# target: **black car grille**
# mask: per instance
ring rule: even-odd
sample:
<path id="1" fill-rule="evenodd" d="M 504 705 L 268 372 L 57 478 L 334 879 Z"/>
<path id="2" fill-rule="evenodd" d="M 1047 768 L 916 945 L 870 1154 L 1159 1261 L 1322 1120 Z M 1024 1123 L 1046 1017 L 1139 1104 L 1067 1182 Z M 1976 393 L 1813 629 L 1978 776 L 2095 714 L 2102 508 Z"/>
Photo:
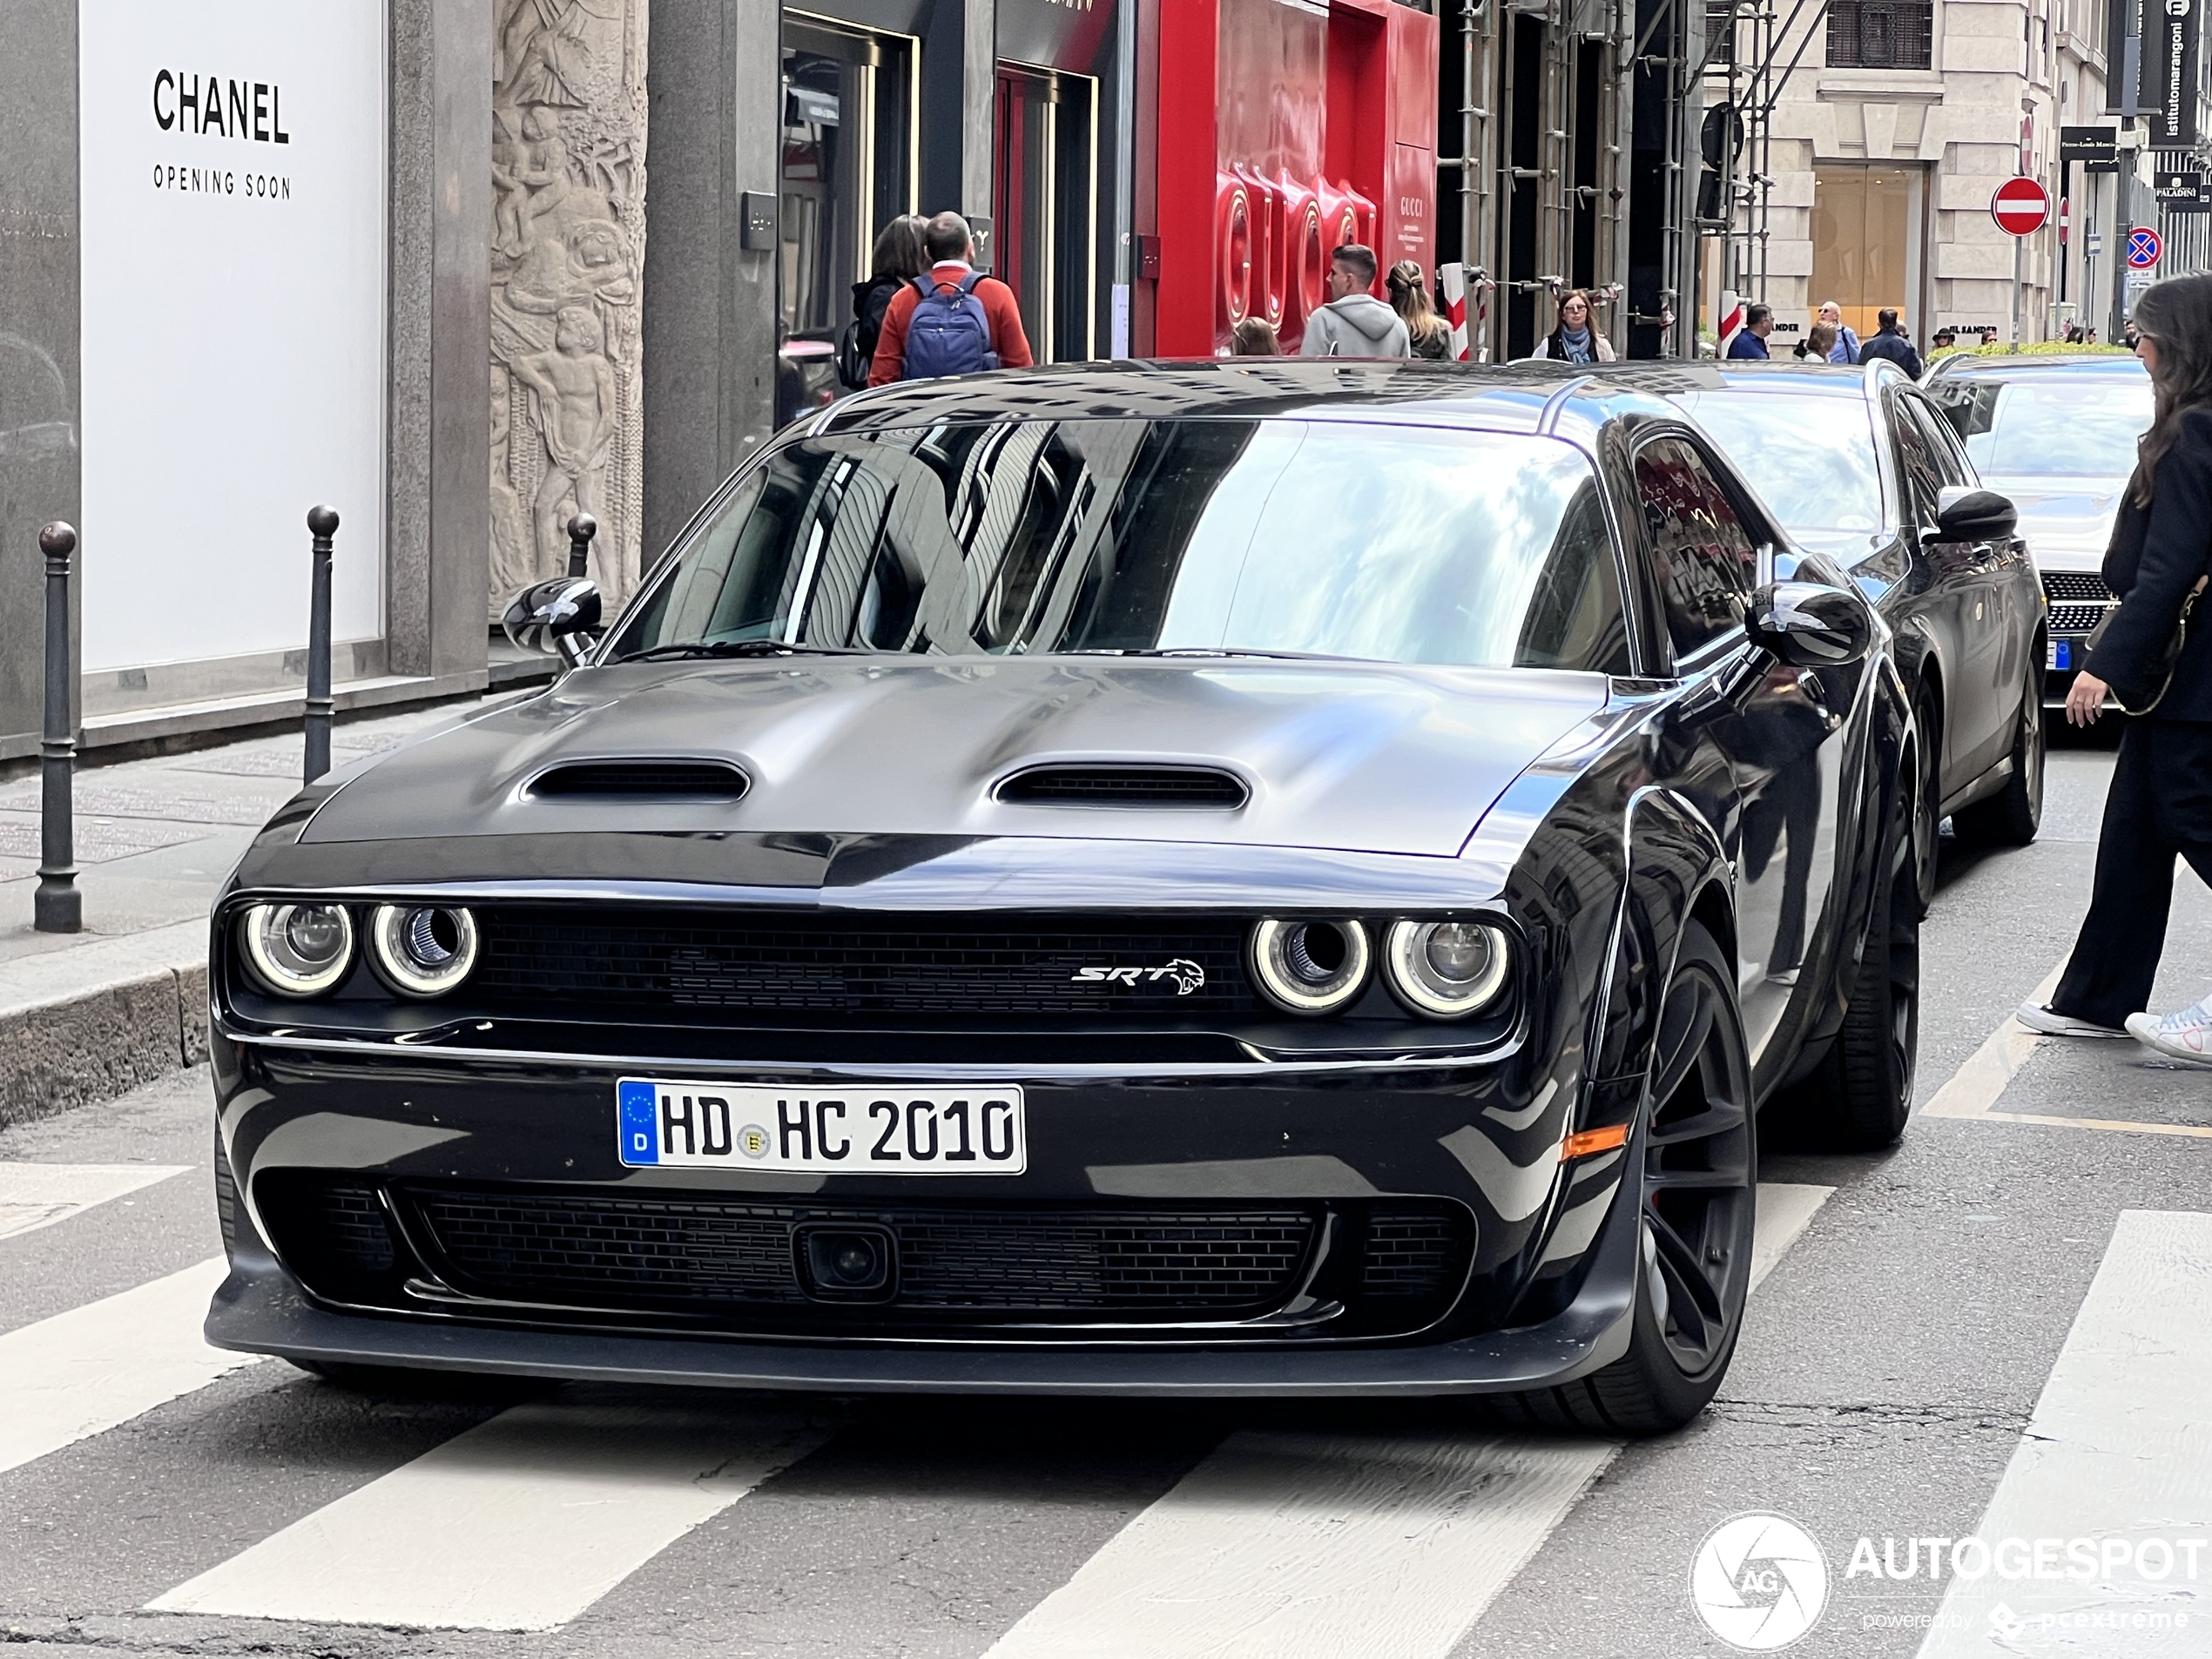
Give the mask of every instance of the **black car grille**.
<path id="1" fill-rule="evenodd" d="M 726 922 L 704 914 L 496 907 L 478 913 L 484 946 L 469 995 L 489 1010 L 523 1017 L 637 1010 L 657 1018 L 698 1021 L 732 1013 L 969 1016 L 1020 1015 L 1123 1017 L 1135 1014 L 1171 1018 L 1247 1011 L 1255 1006 L 1243 963 L 1245 925 L 1232 920 L 1123 923 L 1110 918 L 972 921 L 961 916 L 763 917 Z M 1113 968 L 1135 971 L 1113 980 L 1096 976 Z"/>
<path id="2" fill-rule="evenodd" d="M 2087 572 L 2046 572 L 2041 576 L 2047 598 L 2054 605 L 2064 601 L 2111 603 L 2115 597 L 2100 575 Z"/>
<path id="3" fill-rule="evenodd" d="M 2051 605 L 2048 614 L 2048 627 L 2053 633 L 2071 635 L 2089 633 L 2110 612 L 2111 605 L 2102 604 L 2064 604 Z"/>
<path id="4" fill-rule="evenodd" d="M 408 1243 L 393 1230 L 375 1189 L 356 1179 L 275 1172 L 258 1187 L 276 1249 L 314 1291 L 334 1300 L 408 1306 L 400 1280 L 425 1268 L 465 1295 L 504 1303 L 623 1315 L 671 1314 L 712 1325 L 786 1329 L 819 1320 L 849 1330 L 857 1322 L 907 1328 L 1011 1320 L 1074 1324 L 1250 1319 L 1282 1305 L 1312 1272 L 1327 1211 L 1318 1204 L 1102 1209 L 1092 1205 L 796 1204 L 676 1196 L 577 1195 L 516 1189 L 396 1185 L 392 1195 Z M 1472 1221 L 1458 1205 L 1379 1201 L 1342 1218 L 1335 1231 L 1352 1257 L 1331 1276 L 1351 1298 L 1388 1309 L 1399 1326 L 1419 1325 L 1452 1299 L 1467 1274 Z M 880 1305 L 823 1305 L 801 1284 L 793 1239 L 801 1226 L 879 1228 L 894 1242 L 896 1280 Z"/>

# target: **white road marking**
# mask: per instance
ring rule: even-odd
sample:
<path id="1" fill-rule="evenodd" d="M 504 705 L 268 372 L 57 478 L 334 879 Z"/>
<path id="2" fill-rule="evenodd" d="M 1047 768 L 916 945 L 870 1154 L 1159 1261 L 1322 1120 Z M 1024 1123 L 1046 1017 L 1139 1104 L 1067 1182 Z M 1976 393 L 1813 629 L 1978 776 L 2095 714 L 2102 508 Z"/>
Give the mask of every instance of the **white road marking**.
<path id="1" fill-rule="evenodd" d="M 2055 1577 L 2001 1577 L 2002 1562 L 1976 1578 L 1951 1576 L 1952 1554 L 1943 1559 L 1947 1585 L 1940 1618 L 1919 1651 L 1922 1659 L 2005 1652 L 2204 1653 L 2212 1649 L 2202 1609 L 2212 1555 L 2199 1541 L 2193 1574 L 2179 1541 L 2205 1538 L 2212 1514 L 2212 1214 L 2124 1211 L 2101 1265 L 1976 1535 L 1993 1552 L 2001 1540 L 2094 1540 L 2094 1569 L 2087 1578 L 2064 1577 L 2073 1561 L 2059 1543 Z M 2141 1629 L 2125 1624 L 2042 1624 L 2077 1615 L 2186 1615 L 2186 1627 Z M 2166 1549 L 2139 1559 L 2134 1548 L 2150 1539 L 2166 1540 Z"/>
<path id="2" fill-rule="evenodd" d="M 0 1335 L 0 1472 L 13 1468 L 132 1419 L 250 1363 L 257 1357 L 215 1350 L 200 1334 L 211 1296 L 227 1273 L 226 1263 L 219 1258 Z"/>
<path id="3" fill-rule="evenodd" d="M 1442 1659 L 1542 1544 L 1620 1448 L 1615 1441 L 1442 1434 L 1402 1436 L 1245 1431 L 1232 1435 L 1003 1636 L 987 1659 Z M 1752 1273 L 1755 1286 L 1795 1242 L 1832 1188 L 1761 1184 Z"/>
<path id="4" fill-rule="evenodd" d="M 186 1172 L 186 1167 L 145 1164 L 111 1165 L 78 1165 L 0 1162 L 0 1239 L 25 1233 L 60 1222 L 84 1210 Z"/>
<path id="5" fill-rule="evenodd" d="M 815 1448 L 830 1431 L 803 1420 L 714 1404 L 630 1409 L 555 1400 L 511 1409 L 314 1513 L 148 1604 L 150 1610 L 344 1623 L 518 1630 L 551 1629 L 572 1619 L 668 1546 Z"/>
<path id="6" fill-rule="evenodd" d="M 1995 1030 L 1920 1109 L 1920 1115 L 1939 1117 L 1975 1118 L 1986 1116 L 2042 1038 L 2008 1013 Z M 2043 1004 L 2054 992 L 2065 964 L 2063 958 L 2025 1000 Z"/>

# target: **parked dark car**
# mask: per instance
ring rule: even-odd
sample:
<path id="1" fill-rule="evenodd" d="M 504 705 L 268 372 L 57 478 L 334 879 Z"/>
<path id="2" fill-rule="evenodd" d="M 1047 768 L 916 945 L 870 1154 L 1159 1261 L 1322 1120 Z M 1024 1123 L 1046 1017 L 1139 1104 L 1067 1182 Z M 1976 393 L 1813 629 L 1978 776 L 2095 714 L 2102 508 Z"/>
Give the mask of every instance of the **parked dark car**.
<path id="1" fill-rule="evenodd" d="M 2153 388 L 2141 361 L 2129 352 L 1985 356 L 1961 353 L 1938 360 L 1923 388 L 1958 432 L 1986 483 L 2013 501 L 2048 602 L 2048 640 L 2044 696 L 2047 706 L 2061 705 L 2085 655 L 2087 636 L 2118 602 L 2102 578 L 2102 563 L 2119 511 L 2121 494 L 2134 469 L 2137 443 L 2153 417 Z"/>
<path id="2" fill-rule="evenodd" d="M 1922 894 L 1931 897 L 1940 819 L 1948 815 L 1960 840 L 1995 846 L 2032 843 L 2040 827 L 2044 780 L 2043 673 L 2047 649 L 2043 590 L 2009 500 L 1985 489 L 1955 432 L 1923 391 L 1887 362 L 1856 368 L 1779 363 L 1662 370 L 1668 394 L 1723 448 L 1799 547 L 1820 550 L 1846 568 L 1874 599 L 1895 637 L 1891 649 L 1914 707 L 1924 775 L 1914 792 Z"/>
<path id="3" fill-rule="evenodd" d="M 1910 1102 L 1918 1012 L 1913 732 L 1883 623 L 1845 576 L 1814 554 L 1771 583 L 1781 531 L 1705 438 L 1667 401 L 1586 375 L 1548 385 L 1443 364 L 1266 361 L 1066 368 L 861 393 L 780 436 L 718 491 L 604 638 L 588 583 L 541 583 L 509 613 L 521 640 L 586 652 L 557 684 L 310 786 L 260 836 L 218 900 L 212 955 L 223 1229 L 233 1270 L 210 1312 L 210 1339 L 374 1386 L 388 1366 L 797 1388 L 1275 1395 L 1483 1393 L 1513 1416 L 1634 1433 L 1680 1424 L 1712 1397 L 1737 1340 L 1752 1258 L 1756 1108 L 1830 1146 L 1893 1140 Z"/>

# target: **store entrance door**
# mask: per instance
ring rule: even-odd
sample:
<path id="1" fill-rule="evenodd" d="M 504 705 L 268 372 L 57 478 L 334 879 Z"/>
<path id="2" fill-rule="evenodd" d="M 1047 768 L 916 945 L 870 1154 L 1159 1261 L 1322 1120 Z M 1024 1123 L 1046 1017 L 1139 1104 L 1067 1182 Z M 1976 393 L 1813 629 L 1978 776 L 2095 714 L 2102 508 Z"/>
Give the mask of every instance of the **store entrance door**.
<path id="1" fill-rule="evenodd" d="M 1821 164 L 1816 167 L 1811 308 L 1832 300 L 1839 303 L 1844 320 L 1863 341 L 1878 330 L 1878 310 L 1890 307 L 1900 312 L 1907 332 L 1926 349 L 1928 320 L 1916 314 L 1922 302 L 1924 195 L 1925 172 L 1921 168 L 1852 164 Z"/>
<path id="2" fill-rule="evenodd" d="M 1001 64 L 996 76 L 993 216 L 993 273 L 1014 289 L 1033 355 L 1038 362 L 1085 360 L 1096 355 L 1096 82 L 1087 77 Z"/>

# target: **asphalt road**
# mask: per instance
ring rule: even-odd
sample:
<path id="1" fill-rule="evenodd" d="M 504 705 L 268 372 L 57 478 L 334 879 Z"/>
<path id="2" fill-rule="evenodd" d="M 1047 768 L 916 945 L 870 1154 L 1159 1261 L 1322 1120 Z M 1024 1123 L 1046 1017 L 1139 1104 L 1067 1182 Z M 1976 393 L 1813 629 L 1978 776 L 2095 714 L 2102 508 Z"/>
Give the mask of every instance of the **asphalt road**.
<path id="1" fill-rule="evenodd" d="M 1948 846 L 1925 953 L 1919 1114 L 1898 1150 L 1871 1158 L 1769 1157 L 1763 1166 L 1765 1277 L 1721 1400 L 1687 1432 L 1640 1445 L 1487 1436 L 1451 1407 L 840 1401 L 580 1388 L 469 1401 L 362 1399 L 271 1361 L 240 1364 L 196 1345 L 215 1237 L 203 1075 L 0 1136 L 0 1629 L 15 1653 L 332 1655 L 1096 1656 L 1098 1659 L 1714 1655 L 1728 1652 L 1692 1604 L 1692 1562 L 1714 1528 L 1747 1511 L 1786 1517 L 1814 1541 L 1825 1578 L 1783 1533 L 1723 1533 L 1703 1593 L 1739 1636 L 1775 1635 L 1818 1601 L 1801 1655 L 2211 1654 L 2212 1508 L 2212 1076 L 2148 1064 L 2132 1043 L 2062 1044 L 2005 1034 L 2006 1013 L 2062 960 L 2087 894 L 2109 753 L 2092 745 L 2054 752 L 2046 838 L 2030 850 L 1974 858 Z M 2184 874 L 2157 1006 L 2179 1006 L 2212 981 L 2212 898 Z M 1978 1577 L 1969 1554 L 1908 1541 L 2018 1536 Z"/>

